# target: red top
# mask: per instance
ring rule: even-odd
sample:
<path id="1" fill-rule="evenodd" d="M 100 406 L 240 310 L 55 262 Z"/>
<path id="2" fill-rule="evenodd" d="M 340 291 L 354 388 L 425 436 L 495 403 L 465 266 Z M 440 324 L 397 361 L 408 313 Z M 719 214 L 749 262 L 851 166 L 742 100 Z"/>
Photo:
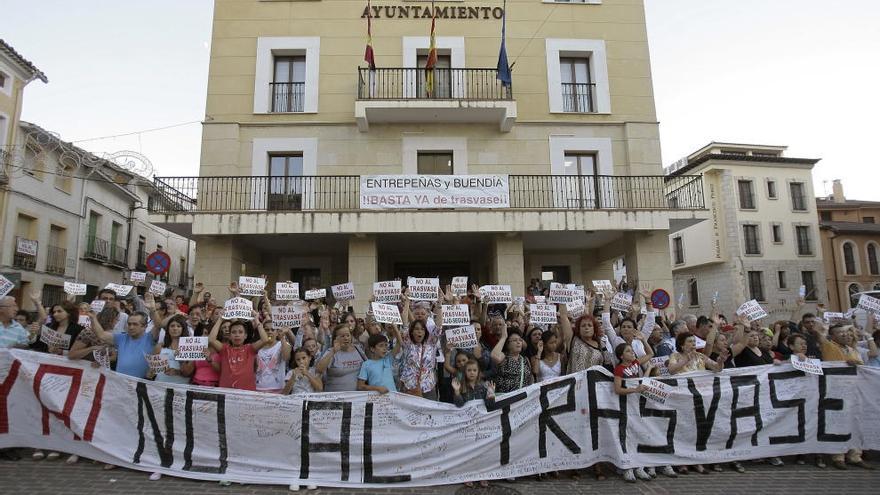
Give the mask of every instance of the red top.
<path id="1" fill-rule="evenodd" d="M 233 347 L 228 344 L 224 344 L 223 348 L 219 354 L 220 364 L 220 374 L 219 387 L 228 388 L 256 391 L 255 374 L 255 357 L 258 353 L 250 344 L 246 344 L 240 347 Z"/>
<path id="2" fill-rule="evenodd" d="M 628 365 L 618 364 L 614 369 L 614 375 L 618 377 L 625 378 L 637 378 L 641 376 L 641 367 L 639 361 L 634 361 Z"/>

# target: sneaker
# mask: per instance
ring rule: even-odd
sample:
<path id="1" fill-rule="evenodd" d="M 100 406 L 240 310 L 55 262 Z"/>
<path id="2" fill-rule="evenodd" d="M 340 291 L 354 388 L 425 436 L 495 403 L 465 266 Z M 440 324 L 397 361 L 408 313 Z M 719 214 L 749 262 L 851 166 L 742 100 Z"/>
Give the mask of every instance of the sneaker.
<path id="1" fill-rule="evenodd" d="M 667 477 L 676 478 L 678 477 L 678 475 L 671 466 L 664 466 L 660 468 L 660 473 Z"/>
<path id="2" fill-rule="evenodd" d="M 161 479 L 162 475 L 161 473 L 155 472 L 149 476 L 149 480 L 152 481 L 157 481 Z"/>
<path id="3" fill-rule="evenodd" d="M 746 471 L 742 463 L 738 462 L 733 462 L 732 465 L 735 470 L 739 473 L 745 473 Z"/>
<path id="4" fill-rule="evenodd" d="M 711 470 L 715 472 L 723 472 L 723 469 L 721 465 L 719 464 L 715 464 L 711 466 Z"/>
<path id="5" fill-rule="evenodd" d="M 79 459 L 78 455 L 73 454 L 68 457 L 65 462 L 66 464 L 71 465 L 77 463 Z"/>
<path id="6" fill-rule="evenodd" d="M 47 460 L 56 460 L 60 458 L 60 453 L 56 452 L 50 452 L 46 457 Z"/>
<path id="7" fill-rule="evenodd" d="M 298 491 L 300 490 L 300 486 L 297 484 L 292 484 L 288 486 L 289 491 Z"/>
<path id="8" fill-rule="evenodd" d="M 783 466 L 784 464 L 780 457 L 773 457 L 769 459 L 769 463 L 773 466 Z"/>
<path id="9" fill-rule="evenodd" d="M 227 480 L 220 480 L 219 483 L 220 486 L 226 487 L 231 486 L 232 482 Z"/>
<path id="10" fill-rule="evenodd" d="M 640 467 L 641 468 L 636 468 L 633 470 L 635 475 L 637 478 L 642 480 L 649 481 L 652 479 L 651 476 L 646 473 L 644 469 Z"/>
<path id="11" fill-rule="evenodd" d="M 636 483 L 636 478 L 633 469 L 628 469 L 624 471 L 623 475 L 623 479 L 628 482 L 632 483 Z"/>
<path id="12" fill-rule="evenodd" d="M 818 468 L 825 469 L 827 466 L 823 457 L 823 456 L 819 455 L 816 460 L 816 465 Z"/>
<path id="13" fill-rule="evenodd" d="M 648 467 L 650 468 L 645 468 L 645 471 L 652 479 L 657 477 L 656 469 L 653 467 Z"/>
<path id="14" fill-rule="evenodd" d="M 32 459 L 36 461 L 41 460 L 45 458 L 45 453 L 39 450 L 35 450 L 32 455 Z"/>
<path id="15" fill-rule="evenodd" d="M 318 489 L 317 485 L 307 485 L 307 490 L 316 490 Z"/>

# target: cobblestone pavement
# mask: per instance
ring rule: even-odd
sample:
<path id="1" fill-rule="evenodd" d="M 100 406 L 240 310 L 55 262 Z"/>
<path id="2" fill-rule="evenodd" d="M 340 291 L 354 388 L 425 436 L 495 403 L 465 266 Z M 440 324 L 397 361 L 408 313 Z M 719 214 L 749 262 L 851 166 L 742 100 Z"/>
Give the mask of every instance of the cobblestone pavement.
<path id="1" fill-rule="evenodd" d="M 810 494 L 880 494 L 880 470 L 870 471 L 855 467 L 843 471 L 796 465 L 788 457 L 783 467 L 746 463 L 747 473 L 739 474 L 729 469 L 708 475 L 691 474 L 677 479 L 661 478 L 648 482 L 628 483 L 614 475 L 599 483 L 585 473 L 579 480 L 572 480 L 568 476 L 542 481 L 530 479 L 513 482 L 493 482 L 491 487 L 470 489 L 460 485 L 421 488 L 375 489 L 352 489 L 330 488 L 300 492 L 317 495 L 358 493 L 371 494 L 494 495 L 596 493 L 604 495 L 665 494 L 686 495 L 787 493 Z M 5 495 L 20 494 L 38 495 L 53 494 L 124 494 L 128 495 L 167 494 L 215 494 L 219 495 L 248 494 L 260 495 L 289 493 L 286 487 L 234 484 L 225 488 L 214 482 L 198 481 L 166 476 L 155 482 L 148 481 L 146 473 L 122 469 L 103 471 L 100 465 L 81 460 L 77 465 L 67 466 L 61 461 L 35 461 L 25 458 L 16 462 L 0 461 L 0 493 Z M 880 465 L 876 452 L 872 457 L 875 465 Z"/>

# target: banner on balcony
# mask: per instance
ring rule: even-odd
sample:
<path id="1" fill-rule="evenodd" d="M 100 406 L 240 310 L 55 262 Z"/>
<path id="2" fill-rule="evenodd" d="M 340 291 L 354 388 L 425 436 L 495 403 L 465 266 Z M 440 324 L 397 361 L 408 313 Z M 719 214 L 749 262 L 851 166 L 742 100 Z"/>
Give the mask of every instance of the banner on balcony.
<path id="1" fill-rule="evenodd" d="M 504 175 L 383 175 L 379 176 L 361 176 L 360 185 L 360 209 L 435 209 L 506 208 L 510 207 L 508 177 Z"/>
<path id="2" fill-rule="evenodd" d="M 489 401 L 471 401 L 461 408 L 408 395 L 348 392 L 287 396 L 139 380 L 58 356 L 19 350 L 1 350 L 0 361 L 0 447 L 27 447 L 61 451 L 136 469 L 191 478 L 249 483 L 312 484 L 323 486 L 424 486 L 524 476 L 536 473 L 582 468 L 604 460 L 621 467 L 718 463 L 795 454 L 845 452 L 848 448 L 879 449 L 880 441 L 880 372 L 879 368 L 825 365 L 824 375 L 805 374 L 788 364 L 736 369 L 717 374 L 700 373 L 661 378 L 662 398 L 614 394 L 612 376 L 601 367 L 539 383 Z"/>

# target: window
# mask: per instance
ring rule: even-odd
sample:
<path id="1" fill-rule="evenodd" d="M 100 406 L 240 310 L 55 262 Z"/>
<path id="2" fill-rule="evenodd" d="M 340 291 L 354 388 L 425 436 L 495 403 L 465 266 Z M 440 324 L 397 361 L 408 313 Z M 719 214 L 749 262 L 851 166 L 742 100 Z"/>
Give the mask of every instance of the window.
<path id="1" fill-rule="evenodd" d="M 77 166 L 69 162 L 59 160 L 59 166 L 56 168 L 54 178 L 54 185 L 57 189 L 70 194 L 72 189 L 72 177 Z"/>
<path id="2" fill-rule="evenodd" d="M 759 301 L 765 301 L 763 288 L 762 271 L 748 271 L 748 281 L 750 298 Z"/>
<path id="3" fill-rule="evenodd" d="M 421 175 L 451 175 L 454 173 L 453 154 L 451 151 L 433 152 L 418 152 L 417 157 L 417 173 Z"/>
<path id="4" fill-rule="evenodd" d="M 790 189 L 792 204 L 792 209 L 796 211 L 806 211 L 807 207 L 805 197 L 804 184 L 799 182 L 791 182 L 790 185 Z"/>
<path id="5" fill-rule="evenodd" d="M 755 209 L 755 204 L 753 190 L 753 183 L 749 180 L 738 180 L 738 187 L 740 206 L 741 209 Z"/>
<path id="6" fill-rule="evenodd" d="M 864 216 L 866 217 L 862 217 L 862 223 L 870 224 L 874 224 L 875 222 L 875 217 L 871 216 Z"/>
<path id="7" fill-rule="evenodd" d="M 699 306 L 699 296 L 697 280 L 694 278 L 688 281 L 688 288 L 689 306 Z"/>
<path id="8" fill-rule="evenodd" d="M 0 88 L 1 88 L 5 89 L 7 84 L 9 80 L 8 76 L 4 72 L 0 72 Z"/>
<path id="9" fill-rule="evenodd" d="M 120 244 L 125 241 L 120 240 L 122 228 L 122 224 L 115 222 L 111 222 L 110 247 L 110 258 L 113 263 L 121 265 L 126 264 L 126 247 Z"/>
<path id="10" fill-rule="evenodd" d="M 832 221 L 832 215 L 830 211 L 822 211 L 824 212 L 820 212 L 820 219 L 823 221 Z"/>
<path id="11" fill-rule="evenodd" d="M 417 71 L 418 76 L 416 94 L 416 98 L 444 99 L 448 99 L 452 97 L 452 84 L 451 55 L 438 53 L 437 60 L 433 74 L 433 89 L 428 93 L 427 82 L 427 74 L 425 70 L 421 70 Z M 425 69 L 427 62 L 427 49 L 423 55 L 417 56 L 417 67 L 421 69 Z"/>
<path id="12" fill-rule="evenodd" d="M 52 224 L 50 228 L 49 243 L 47 247 L 47 251 L 46 272 L 62 276 L 65 274 L 67 257 L 66 242 L 66 229 Z"/>
<path id="13" fill-rule="evenodd" d="M 811 271 L 802 271 L 801 274 L 802 284 L 805 288 L 805 301 L 817 301 L 817 289 L 815 283 L 815 272 Z"/>
<path id="14" fill-rule="evenodd" d="M 876 275 L 880 274 L 880 269 L 878 269 L 877 244 L 872 242 L 867 245 L 867 256 L 869 272 L 872 275 Z"/>
<path id="15" fill-rule="evenodd" d="M 778 199 L 776 188 L 776 182 L 772 180 L 768 180 L 767 183 L 767 194 L 769 199 Z"/>
<path id="16" fill-rule="evenodd" d="M 787 289 L 787 281 L 786 272 L 784 271 L 778 271 L 777 273 L 778 287 L 780 289 Z"/>
<path id="17" fill-rule="evenodd" d="M 843 252 L 845 272 L 846 275 L 857 275 L 857 267 L 855 255 L 855 245 L 851 242 L 845 242 L 843 245 Z"/>
<path id="18" fill-rule="evenodd" d="M 758 229 L 757 225 L 743 225 L 743 231 L 745 254 L 748 255 L 760 255 L 761 253 L 760 244 L 758 234 Z"/>
<path id="19" fill-rule="evenodd" d="M 282 56 L 274 58 L 274 73 L 272 82 L 270 83 L 272 99 L 272 112 L 304 112 L 306 60 L 304 56 Z"/>
<path id="20" fill-rule="evenodd" d="M 136 265 L 136 269 L 142 271 L 146 269 L 146 240 L 144 236 L 139 236 L 138 241 L 138 247 Z"/>
<path id="21" fill-rule="evenodd" d="M 550 280 L 563 284 L 567 284 L 571 283 L 571 267 L 566 265 L 559 266 L 556 265 L 552 266 L 542 266 L 541 269 L 542 273 L 550 273 L 552 276 Z"/>
<path id="22" fill-rule="evenodd" d="M 674 264 L 678 265 L 684 263 L 683 242 L 682 237 L 674 237 L 673 242 Z"/>
<path id="23" fill-rule="evenodd" d="M 576 58 L 568 57 L 559 57 L 563 111 L 568 112 L 586 113 L 594 111 L 593 98 L 594 86 L 590 79 L 590 70 L 589 59 L 585 57 Z"/>
<path id="24" fill-rule="evenodd" d="M 775 224 L 771 224 L 771 239 L 774 244 L 780 244 L 783 242 L 782 233 L 782 225 L 778 223 L 773 223 Z"/>
<path id="25" fill-rule="evenodd" d="M 303 154 L 291 154 L 289 155 L 269 155 L 269 187 L 267 209 L 272 210 L 302 210 L 303 174 Z"/>
<path id="26" fill-rule="evenodd" d="M 596 158 L 595 154 L 577 153 L 566 153 L 564 157 L 564 175 L 574 177 L 574 179 L 565 179 L 561 193 L 565 194 L 569 208 L 599 208 L 597 192 L 599 188 L 596 172 Z"/>
<path id="27" fill-rule="evenodd" d="M 803 256 L 808 256 L 813 254 L 810 236 L 810 228 L 807 226 L 796 226 L 795 228 L 797 243 L 797 254 Z"/>
<path id="28" fill-rule="evenodd" d="M 861 287 L 857 283 L 853 283 L 848 286 L 847 290 L 850 302 L 850 306 L 854 308 L 857 306 L 860 296 L 856 295 L 861 291 Z"/>

